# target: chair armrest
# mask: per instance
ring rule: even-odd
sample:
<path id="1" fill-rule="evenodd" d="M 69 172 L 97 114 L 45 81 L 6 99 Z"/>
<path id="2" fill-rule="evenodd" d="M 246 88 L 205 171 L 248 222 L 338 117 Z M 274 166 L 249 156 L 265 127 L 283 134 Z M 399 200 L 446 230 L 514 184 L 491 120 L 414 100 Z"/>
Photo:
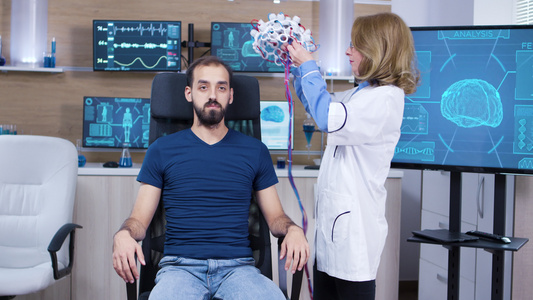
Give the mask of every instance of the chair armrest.
<path id="1" fill-rule="evenodd" d="M 73 223 L 69 223 L 62 226 L 56 233 L 52 239 L 48 247 L 48 250 L 51 256 L 52 265 L 54 277 L 57 280 L 71 273 L 73 263 L 74 259 L 74 252 L 75 230 L 77 228 L 82 228 L 82 226 Z M 61 248 L 64 242 L 70 234 L 69 249 L 69 263 L 67 267 L 63 269 L 59 270 L 58 268 L 57 253 Z"/>
<path id="2" fill-rule="evenodd" d="M 288 299 L 294 300 L 298 300 L 300 295 L 301 288 L 303 276 L 303 270 L 296 270 L 295 274 L 293 274 L 292 282 L 291 287 L 291 297 Z M 288 296 L 287 289 L 287 272 L 284 267 L 285 267 L 286 257 L 280 261 L 278 258 L 278 270 L 279 286 L 283 293 L 286 297 Z M 281 245 L 285 237 L 279 237 L 278 240 L 278 254 L 281 250 Z"/>
<path id="3" fill-rule="evenodd" d="M 127 300 L 137 300 L 137 279 L 136 281 L 135 278 L 133 283 L 126 282 L 126 288 L 127 296 Z"/>

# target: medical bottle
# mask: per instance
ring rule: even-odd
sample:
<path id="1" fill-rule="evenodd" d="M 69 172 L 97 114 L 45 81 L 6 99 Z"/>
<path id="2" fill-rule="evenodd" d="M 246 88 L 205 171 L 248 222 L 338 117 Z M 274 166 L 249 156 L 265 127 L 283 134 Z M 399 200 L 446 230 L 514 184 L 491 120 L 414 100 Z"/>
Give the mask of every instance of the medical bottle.
<path id="1" fill-rule="evenodd" d="M 81 149 L 82 151 L 82 140 L 80 139 L 78 139 L 76 144 L 78 155 L 78 167 L 82 167 L 85 166 L 86 162 L 86 157 L 82 154 Z"/>
<path id="2" fill-rule="evenodd" d="M 311 142 L 311 139 L 315 131 L 315 125 L 313 120 L 310 114 L 308 113 L 306 113 L 306 118 L 303 123 L 303 130 L 305 134 L 306 140 L 308 145 L 310 146 Z"/>
<path id="3" fill-rule="evenodd" d="M 306 139 L 307 143 L 306 147 L 308 151 L 308 159 L 310 158 L 311 140 L 313 135 L 315 131 L 315 126 L 310 114 L 306 112 L 306 118 L 303 123 L 303 129 Z"/>
<path id="4" fill-rule="evenodd" d="M 132 167 L 132 159 L 129 150 L 129 143 L 123 143 L 122 154 L 119 162 L 119 166 L 122 167 Z"/>

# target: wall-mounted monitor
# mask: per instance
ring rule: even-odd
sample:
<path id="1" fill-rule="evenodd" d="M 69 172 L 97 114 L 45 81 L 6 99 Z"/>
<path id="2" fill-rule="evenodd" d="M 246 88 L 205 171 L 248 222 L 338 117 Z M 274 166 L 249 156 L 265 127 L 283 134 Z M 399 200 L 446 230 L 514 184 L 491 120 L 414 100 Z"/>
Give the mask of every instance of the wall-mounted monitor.
<path id="1" fill-rule="evenodd" d="M 269 72 L 280 73 L 284 72 L 284 67 L 263 59 L 260 55 L 255 52 L 253 48 L 253 39 L 249 33 L 253 28 L 251 23 L 217 22 L 211 22 L 211 55 L 217 56 L 231 67 L 236 72 Z"/>
<path id="2" fill-rule="evenodd" d="M 128 143 L 130 148 L 135 149 L 144 149 L 148 148 L 149 140 L 150 98 L 130 98 L 108 97 L 94 97 L 86 96 L 83 100 L 83 129 L 82 142 L 84 148 L 122 148 L 124 143 Z"/>
<path id="3" fill-rule="evenodd" d="M 181 71 L 181 21 L 138 21 L 116 20 L 93 20 L 93 69 L 97 71 Z"/>
<path id="4" fill-rule="evenodd" d="M 416 93 L 405 97 L 405 107 L 400 139 L 397 145 L 392 167 L 472 172 L 503 173 L 533 173 L 533 26 L 517 26 L 432 27 L 412 28 L 418 63 L 421 73 L 421 83 Z"/>
<path id="5" fill-rule="evenodd" d="M 263 143 L 267 146 L 269 150 L 288 150 L 289 135 L 291 138 L 291 144 L 294 149 L 294 121 L 293 124 L 293 131 L 289 133 L 289 123 L 291 119 L 289 111 L 289 106 L 287 101 L 260 101 L 261 118 L 260 122 L 261 130 L 261 138 Z"/>

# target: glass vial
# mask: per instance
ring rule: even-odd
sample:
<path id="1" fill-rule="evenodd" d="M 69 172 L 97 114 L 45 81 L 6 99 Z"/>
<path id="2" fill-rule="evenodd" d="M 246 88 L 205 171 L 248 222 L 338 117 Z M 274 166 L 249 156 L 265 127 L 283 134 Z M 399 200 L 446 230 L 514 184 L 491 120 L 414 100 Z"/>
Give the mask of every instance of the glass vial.
<path id="1" fill-rule="evenodd" d="M 306 112 L 306 118 L 304 121 L 303 125 L 303 129 L 306 139 L 307 143 L 306 146 L 308 153 L 308 159 L 310 158 L 311 140 L 313 135 L 315 131 L 315 127 L 314 122 L 310 114 Z"/>
<path id="2" fill-rule="evenodd" d="M 86 162 L 86 158 L 82 153 L 82 140 L 80 139 L 78 139 L 76 143 L 77 150 L 78 154 L 78 167 L 82 167 L 85 166 Z"/>
<path id="3" fill-rule="evenodd" d="M 119 162 L 119 166 L 122 167 L 132 167 L 132 159 L 129 150 L 129 143 L 123 143 L 122 154 Z"/>

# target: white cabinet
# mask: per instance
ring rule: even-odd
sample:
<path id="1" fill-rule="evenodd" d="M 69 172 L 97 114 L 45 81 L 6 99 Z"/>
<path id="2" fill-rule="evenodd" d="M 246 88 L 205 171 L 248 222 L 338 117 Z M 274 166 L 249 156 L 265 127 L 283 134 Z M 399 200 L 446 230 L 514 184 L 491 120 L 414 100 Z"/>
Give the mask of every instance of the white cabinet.
<path id="1" fill-rule="evenodd" d="M 461 231 L 478 230 L 488 232 L 493 232 L 494 201 L 494 174 L 462 173 L 461 204 Z M 460 247 L 460 279 L 459 294 L 460 300 L 485 300 L 491 298 L 492 254 L 482 249 Z M 422 177 L 422 196 L 421 229 L 449 229 L 450 191 L 450 173 L 438 171 L 424 171 Z M 441 245 L 421 244 L 420 253 L 419 282 L 419 300 L 428 300 L 447 299 L 448 256 L 449 250 Z M 506 277 L 506 282 L 510 282 L 511 255 L 506 253 Z M 507 188 L 511 194 L 514 186 L 513 176 L 507 176 Z M 512 210 L 507 210 L 507 219 L 512 218 Z M 504 293 L 506 299 L 510 299 L 510 293 Z M 512 195 L 508 196 L 508 202 L 512 202 Z M 443 293 L 435 292 L 442 290 L 444 285 Z"/>

